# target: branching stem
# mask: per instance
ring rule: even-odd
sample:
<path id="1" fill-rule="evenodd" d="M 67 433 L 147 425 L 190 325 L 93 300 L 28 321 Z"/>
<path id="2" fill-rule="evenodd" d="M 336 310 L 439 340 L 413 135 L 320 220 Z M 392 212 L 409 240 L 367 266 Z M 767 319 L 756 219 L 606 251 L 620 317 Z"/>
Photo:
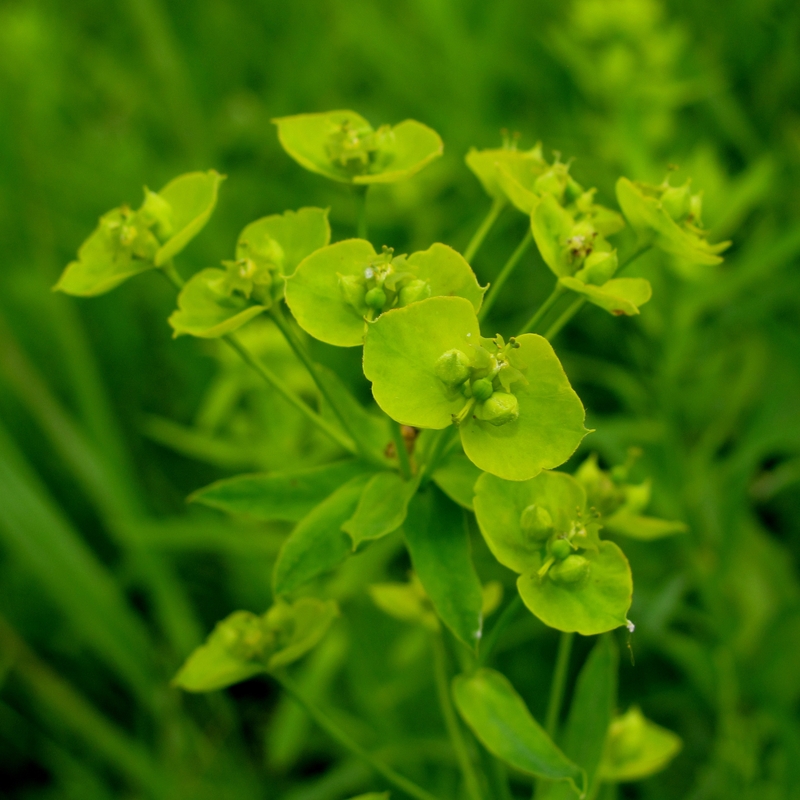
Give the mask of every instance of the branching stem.
<path id="1" fill-rule="evenodd" d="M 535 313 L 531 317 L 525 325 L 519 335 L 526 333 L 533 332 L 537 326 L 561 296 L 568 291 L 559 283 L 556 284 L 552 292 Z"/>
<path id="2" fill-rule="evenodd" d="M 532 242 L 532 234 L 529 225 L 526 234 L 507 261 L 496 278 L 485 298 L 478 316 L 480 322 L 484 319 L 491 309 L 495 302 L 501 290 L 522 257 L 528 250 Z"/>

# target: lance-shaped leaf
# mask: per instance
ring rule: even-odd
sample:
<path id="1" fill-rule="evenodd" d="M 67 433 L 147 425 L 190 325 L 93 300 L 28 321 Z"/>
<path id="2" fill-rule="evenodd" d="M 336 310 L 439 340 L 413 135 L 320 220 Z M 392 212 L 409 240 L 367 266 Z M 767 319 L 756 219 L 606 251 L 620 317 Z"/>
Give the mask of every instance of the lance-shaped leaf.
<path id="1" fill-rule="evenodd" d="M 473 510 L 473 501 L 475 490 L 475 485 L 482 472 L 462 453 L 453 453 L 445 459 L 432 475 L 432 479 L 436 484 L 450 499 L 469 510 Z"/>
<path id="2" fill-rule="evenodd" d="M 524 702 L 507 679 L 499 672 L 484 668 L 470 676 L 460 675 L 453 680 L 453 696 L 460 715 L 488 750 L 510 766 L 527 774 L 546 779 L 567 781 L 584 797 L 586 786 L 586 778 L 583 770 L 564 755 L 530 713 Z"/>
<path id="3" fill-rule="evenodd" d="M 178 296 L 178 309 L 171 314 L 168 321 L 172 328 L 174 337 L 186 334 L 202 338 L 218 338 L 236 330 L 266 310 L 266 306 L 251 302 L 242 295 L 232 289 L 229 283 L 228 271 L 215 268 L 207 268 L 195 274 L 181 290 Z"/>
<path id="4" fill-rule="evenodd" d="M 338 488 L 356 476 L 372 471 L 369 466 L 358 460 L 349 460 L 301 470 L 263 474 L 241 475 L 216 482 L 195 492 L 187 498 L 189 502 L 195 502 L 230 513 L 267 521 L 278 520 L 296 522 L 302 519 Z"/>
<path id="5" fill-rule="evenodd" d="M 388 583 L 374 584 L 369 587 L 369 593 L 375 605 L 387 614 L 399 620 L 419 625 L 431 631 L 436 632 L 440 630 L 439 619 L 417 576 L 412 573 L 411 580 L 407 583 Z"/>
<path id="6" fill-rule="evenodd" d="M 342 525 L 342 529 L 351 536 L 354 551 L 362 541 L 380 538 L 399 528 L 405 519 L 408 504 L 417 487 L 417 482 L 404 480 L 397 472 L 385 471 L 373 475 L 365 486 L 354 515 Z"/>
<path id="7" fill-rule="evenodd" d="M 274 567 L 273 576 L 273 590 L 276 595 L 289 593 L 321 574 L 335 568 L 352 554 L 352 542 L 349 536 L 342 531 L 342 525 L 353 515 L 370 476 L 366 474 L 354 477 L 334 492 L 301 520 L 284 543 Z"/>
<path id="8" fill-rule="evenodd" d="M 362 296 L 378 275 L 384 283 L 387 307 L 376 311 L 386 310 L 390 307 L 405 304 L 406 297 L 401 288 L 413 281 L 422 297 L 439 296 L 461 296 L 469 300 L 477 312 L 480 307 L 485 289 L 480 287 L 471 268 L 461 255 L 446 245 L 436 243 L 427 250 L 386 264 L 384 256 L 379 256 L 366 240 L 353 239 L 339 242 L 319 250 L 301 262 L 295 273 L 286 283 L 286 300 L 299 325 L 316 339 L 338 346 L 359 346 L 364 342 L 365 316 L 370 310 L 363 298 L 353 299 L 360 285 Z M 400 284 L 391 283 L 399 276 Z"/>
<path id="9" fill-rule="evenodd" d="M 409 504 L 404 529 L 405 539 L 416 574 L 441 619 L 461 641 L 473 648 L 477 646 L 482 630 L 482 588 L 472 562 L 468 533 L 463 510 L 455 506 L 438 488 L 430 485 L 415 495 Z"/>
<path id="10" fill-rule="evenodd" d="M 616 646 L 610 636 L 604 635 L 594 646 L 579 674 L 561 742 L 564 753 L 587 772 L 587 796 L 593 797 L 603 754 L 616 703 L 618 655 Z M 545 787 L 541 800 L 574 800 L 574 793 L 564 784 L 550 784 Z"/>
<path id="11" fill-rule="evenodd" d="M 668 520 L 636 514 L 629 514 L 624 509 L 603 520 L 603 526 L 608 532 L 643 541 L 651 541 L 669 536 L 687 532 L 689 527 L 681 521 Z"/>
<path id="12" fill-rule="evenodd" d="M 216 205 L 219 186 L 225 177 L 213 170 L 206 172 L 195 172 L 182 175 L 168 183 L 158 194 L 168 204 L 171 211 L 170 219 L 172 230 L 172 234 L 159 249 L 155 256 L 155 265 L 160 267 L 184 249 L 206 224 Z"/>
<path id="13" fill-rule="evenodd" d="M 590 302 L 617 316 L 624 315 L 630 316 L 639 314 L 639 307 L 648 301 L 652 295 L 651 284 L 644 278 L 618 278 L 612 279 L 600 286 L 584 282 L 575 277 L 563 276 L 559 279 L 559 284 L 572 291 L 582 295 Z"/>
<path id="14" fill-rule="evenodd" d="M 445 428 L 455 415 L 465 411 L 460 431 L 465 454 L 481 469 L 511 480 L 524 480 L 564 462 L 574 451 L 587 431 L 584 427 L 585 412 L 551 346 L 540 336 L 527 334 L 517 338 L 512 350 L 518 376 L 510 389 L 519 412 L 517 417 L 496 425 L 486 419 L 482 409 L 487 406 L 467 400 L 460 390 L 448 387 L 437 372 L 437 363 L 444 354 L 456 350 L 474 359 L 491 357 L 482 347 L 477 318 L 471 304 L 461 298 L 439 297 L 421 301 L 402 309 L 389 311 L 369 325 L 364 350 L 364 373 L 373 384 L 373 395 L 381 409 L 398 422 L 420 428 Z M 509 400 L 507 389 L 502 395 Z"/>
<path id="15" fill-rule="evenodd" d="M 443 152 L 443 144 L 438 134 L 430 128 L 414 120 L 406 120 L 393 127 L 383 126 L 376 131 L 361 115 L 349 110 L 338 110 L 329 112 L 304 114 L 279 118 L 272 121 L 277 125 L 279 139 L 285 151 L 304 168 L 337 181 L 364 185 L 399 181 L 413 176 Z"/>
<path id="16" fill-rule="evenodd" d="M 515 198 L 510 195 L 503 181 L 502 171 L 507 170 L 512 174 L 519 177 L 524 184 L 531 183 L 548 167 L 542 156 L 541 145 L 537 146 L 528 151 L 521 151 L 508 147 L 479 150 L 472 148 L 465 158 L 467 165 L 476 176 L 489 196 L 495 199 L 510 199 L 519 208 Z"/>
<path id="17" fill-rule="evenodd" d="M 636 781 L 650 776 L 664 769 L 682 748 L 682 740 L 674 733 L 646 719 L 638 707 L 634 706 L 627 712 L 613 721 L 610 727 L 605 750 L 599 772 L 599 779 L 612 782 Z"/>
<path id="18" fill-rule="evenodd" d="M 277 669 L 295 661 L 315 646 L 325 634 L 339 612 L 335 601 L 322 601 L 311 598 L 302 598 L 291 605 L 281 602 L 276 603 L 261 617 L 247 611 L 237 611 L 218 623 L 205 642 L 192 653 L 173 680 L 173 684 L 188 691 L 197 692 L 213 691 L 245 680 L 255 675 Z"/>
<path id="19" fill-rule="evenodd" d="M 631 571 L 627 559 L 617 545 L 608 541 L 602 541 L 597 551 L 585 550 L 581 555 L 588 563 L 585 573 L 575 583 L 566 583 L 555 580 L 550 572 L 540 576 L 539 571 L 543 564 L 541 558 L 538 565 L 534 562 L 531 569 L 519 577 L 517 585 L 522 600 L 531 612 L 549 626 L 565 632 L 577 632 L 585 636 L 599 634 L 626 624 L 633 591 Z"/>
<path id="20" fill-rule="evenodd" d="M 670 215 L 659 198 L 645 193 L 640 185 L 635 184 L 622 176 L 617 182 L 616 187 L 617 198 L 625 216 L 632 228 L 645 240 L 652 240 L 655 245 L 666 252 L 671 253 L 692 263 L 712 265 L 719 263 L 723 260 L 718 254 L 724 251 L 731 242 L 723 242 L 713 245 L 709 244 L 705 237 L 706 233 L 698 227 L 687 222 L 678 223 Z"/>

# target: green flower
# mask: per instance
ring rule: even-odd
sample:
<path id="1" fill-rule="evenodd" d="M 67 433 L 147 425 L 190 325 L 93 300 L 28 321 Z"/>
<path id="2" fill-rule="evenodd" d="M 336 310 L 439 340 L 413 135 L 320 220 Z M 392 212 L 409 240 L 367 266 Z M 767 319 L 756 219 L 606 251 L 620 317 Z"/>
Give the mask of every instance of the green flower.
<path id="1" fill-rule="evenodd" d="M 286 301 L 299 325 L 312 336 L 327 343 L 345 347 L 362 345 L 366 319 L 373 319 L 389 309 L 405 307 L 432 296 L 448 295 L 466 298 L 476 312 L 480 307 L 485 289 L 480 287 L 469 265 L 460 254 L 444 244 L 434 244 L 428 250 L 406 255 L 394 256 L 393 251 L 386 247 L 379 256 L 368 241 L 357 239 L 350 239 L 322 248 L 305 259 L 286 283 Z"/>
<path id="2" fill-rule="evenodd" d="M 630 225 L 643 240 L 651 240 L 656 247 L 693 263 L 712 265 L 723 261 L 719 254 L 729 247 L 730 242 L 723 242 L 713 245 L 709 244 L 706 238 L 708 234 L 702 227 L 701 210 L 701 194 L 691 195 L 688 183 L 681 187 L 671 187 L 667 178 L 661 185 L 653 185 L 631 181 L 623 177 L 617 181 L 616 190 L 619 203 Z"/>
<path id="3" fill-rule="evenodd" d="M 73 295 L 92 296 L 106 293 L 136 274 L 164 265 L 182 250 L 207 222 L 216 204 L 218 189 L 224 177 L 212 170 L 185 174 L 168 183 L 160 192 L 154 193 L 145 187 L 145 200 L 136 212 L 125 206 L 112 210 L 101 217 L 98 227 L 79 248 L 78 258 L 66 267 L 54 289 Z"/>
<path id="4" fill-rule="evenodd" d="M 517 587 L 526 606 L 547 625 L 563 631 L 575 631 L 585 635 L 601 633 L 626 624 L 632 595 L 632 579 L 627 559 L 615 543 L 599 540 L 599 520 L 588 510 L 585 489 L 571 476 L 557 472 L 543 472 L 531 480 L 519 482 L 507 481 L 486 473 L 476 482 L 474 505 L 477 521 L 488 546 L 499 562 L 518 573 Z"/>
<path id="5" fill-rule="evenodd" d="M 328 244 L 331 236 L 327 210 L 311 207 L 262 218 L 248 225 L 238 237 L 235 260 L 223 262 L 225 269 L 209 268 L 196 273 L 187 283 L 178 295 L 178 309 L 168 318 L 176 336 L 187 334 L 204 338 L 216 338 L 236 330 L 281 299 L 284 289 L 284 275 L 292 273 L 302 259 L 312 252 Z"/>
<path id="6" fill-rule="evenodd" d="M 413 176 L 443 152 L 443 143 L 438 134 L 430 128 L 414 120 L 407 120 L 395 126 L 384 125 L 376 130 L 360 115 L 350 109 L 320 113 L 303 114 L 274 119 L 281 144 L 287 153 L 304 168 L 337 181 L 362 185 L 396 182 Z"/>
<path id="7" fill-rule="evenodd" d="M 456 423 L 466 455 L 481 469 L 511 480 L 527 480 L 545 469 L 560 465 L 572 454 L 586 433 L 584 425 L 585 412 L 550 344 L 542 337 L 528 333 L 506 343 L 499 335 L 493 339 L 481 338 L 474 305 L 460 297 L 433 297 L 403 308 L 389 311 L 368 326 L 364 350 L 364 373 L 371 382 L 376 403 L 394 420 L 413 427 L 440 429 Z"/>

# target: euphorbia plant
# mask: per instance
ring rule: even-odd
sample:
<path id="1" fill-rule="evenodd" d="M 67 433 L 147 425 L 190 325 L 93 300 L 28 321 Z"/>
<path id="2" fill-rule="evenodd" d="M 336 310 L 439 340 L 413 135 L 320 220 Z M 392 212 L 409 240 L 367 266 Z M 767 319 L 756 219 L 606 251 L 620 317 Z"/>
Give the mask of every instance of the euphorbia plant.
<path id="1" fill-rule="evenodd" d="M 302 704 L 321 727 L 403 793 L 424 800 L 435 797 L 363 748 L 301 692 L 286 668 L 319 643 L 340 612 L 321 579 L 380 538 L 401 536 L 413 568 L 407 583 L 376 581 L 368 591 L 379 608 L 430 636 L 443 719 L 471 800 L 489 796 L 472 734 L 498 762 L 538 780 L 542 797 L 595 796 L 601 783 L 642 778 L 665 766 L 681 745 L 677 737 L 645 719 L 637 708 L 617 716 L 615 628 L 634 629 L 629 614 L 634 586 L 629 563 L 613 535 L 649 540 L 684 532 L 684 524 L 645 516 L 651 484 L 628 481 L 633 458 L 608 470 L 591 454 L 571 473 L 556 470 L 571 458 L 587 434 L 584 409 L 550 341 L 587 301 L 616 316 L 638 314 L 652 292 L 646 278 L 617 276 L 635 257 L 653 247 L 698 263 L 714 263 L 725 245 L 709 245 L 700 224 L 700 198 L 685 186 L 635 184 L 622 177 L 616 186 L 622 214 L 595 203 L 595 190 L 581 187 L 558 157 L 548 162 L 540 146 L 521 152 L 508 140 L 503 148 L 469 152 L 466 160 L 492 199 L 492 207 L 463 255 L 442 242 L 411 254 L 396 253 L 389 242 L 378 252 L 367 237 L 365 186 L 409 178 L 442 152 L 437 133 L 414 120 L 374 129 L 354 111 L 337 111 L 276 119 L 282 146 L 304 168 L 360 189 L 359 237 L 332 243 L 327 210 L 310 207 L 264 217 L 244 227 L 227 262 L 201 270 L 184 283 L 172 260 L 204 225 L 213 209 L 222 177 L 213 171 L 180 176 L 157 194 L 147 190 L 139 211 L 123 206 L 106 214 L 55 288 L 74 295 L 102 294 L 141 272 L 159 268 L 180 292 L 169 322 L 175 334 L 223 340 L 337 447 L 339 457 L 311 467 L 287 464 L 284 471 L 233 477 L 195 491 L 191 501 L 263 520 L 293 523 L 272 572 L 274 604 L 265 614 L 234 610 L 176 674 L 175 685 L 192 692 L 214 691 L 257 675 L 271 676 Z M 513 617 L 525 609 L 561 635 L 546 720 L 540 725 L 506 677 L 488 666 L 494 646 Z M 554 287 L 516 336 L 506 338 L 481 326 L 526 249 L 534 243 L 555 278 Z M 277 326 L 319 389 L 320 405 L 312 408 L 280 375 L 248 349 L 235 332 L 263 314 Z M 525 234 L 486 296 L 469 264 L 498 215 L 508 205 L 530 218 Z M 310 356 L 305 335 L 338 347 L 363 347 L 363 368 L 378 409 L 366 410 L 337 376 Z M 490 553 L 516 577 L 516 592 L 485 637 L 483 620 L 501 602 L 498 583 L 482 583 L 471 558 L 469 518 L 473 514 Z M 564 726 L 559 724 L 571 636 L 599 636 L 581 671 Z M 613 241 L 628 219 L 637 241 L 620 257 Z M 459 676 L 448 675 L 447 649 L 458 648 Z M 454 714 L 454 705 L 471 732 L 467 733 Z M 573 298 L 559 313 L 563 295 Z"/>

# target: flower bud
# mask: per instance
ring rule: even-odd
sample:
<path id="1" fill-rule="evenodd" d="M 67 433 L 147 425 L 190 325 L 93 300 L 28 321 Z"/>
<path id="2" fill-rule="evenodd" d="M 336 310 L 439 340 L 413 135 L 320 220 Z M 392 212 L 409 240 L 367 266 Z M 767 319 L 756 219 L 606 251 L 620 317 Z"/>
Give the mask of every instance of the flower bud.
<path id="1" fill-rule="evenodd" d="M 552 580 L 559 584 L 573 585 L 582 580 L 588 573 L 590 565 L 588 560 L 583 556 L 573 554 L 568 556 L 562 561 L 558 562 L 551 567 L 548 573 Z"/>
<path id="2" fill-rule="evenodd" d="M 665 190 L 661 197 L 662 207 L 674 221 L 679 222 L 687 216 L 690 212 L 690 191 L 688 182 L 680 187 L 670 187 Z"/>
<path id="3" fill-rule="evenodd" d="M 494 392 L 490 398 L 484 402 L 481 411 L 481 418 L 495 426 L 501 426 L 514 421 L 519 417 L 519 406 L 517 398 L 515 395 L 503 392 Z"/>
<path id="4" fill-rule="evenodd" d="M 524 534 L 531 539 L 538 541 L 542 541 L 548 538 L 552 532 L 553 528 L 552 518 L 549 512 L 544 508 L 536 504 L 533 504 L 526 507 L 523 511 L 520 520 L 520 525 Z"/>
<path id="5" fill-rule="evenodd" d="M 145 188 L 145 201 L 137 213 L 147 227 L 155 227 L 157 236 L 162 240 L 169 238 L 173 232 L 172 213 L 172 206 L 158 194 Z"/>
<path id="6" fill-rule="evenodd" d="M 365 300 L 366 288 L 363 279 L 359 277 L 350 275 L 338 275 L 338 281 L 343 300 L 354 308 L 357 312 L 362 313 L 365 305 Z"/>
<path id="7" fill-rule="evenodd" d="M 471 386 L 473 395 L 477 401 L 482 402 L 488 400 L 492 395 L 494 390 L 491 380 L 484 377 L 473 382 Z"/>
<path id="8" fill-rule="evenodd" d="M 382 288 L 376 286 L 366 292 L 364 300 L 367 306 L 377 311 L 381 311 L 386 303 L 386 294 Z"/>
<path id="9" fill-rule="evenodd" d="M 616 251 L 607 252 L 605 251 L 594 251 L 588 255 L 581 270 L 575 276 L 586 283 L 600 286 L 604 284 L 612 278 L 618 267 L 618 259 Z"/>
<path id="10" fill-rule="evenodd" d="M 411 281 L 400 289 L 399 296 L 399 306 L 406 306 L 414 302 L 428 298 L 431 294 L 430 284 L 426 281 L 416 279 Z"/>
<path id="11" fill-rule="evenodd" d="M 434 371 L 437 377 L 449 388 L 455 388 L 466 382 L 470 375 L 470 361 L 467 355 L 461 351 L 456 349 L 451 349 L 443 354 L 436 362 L 434 366 Z"/>
<path id="12" fill-rule="evenodd" d="M 566 538 L 560 537 L 553 540 L 550 546 L 550 551 L 557 559 L 562 560 L 567 558 L 572 552 L 572 548 L 569 542 Z"/>
<path id="13" fill-rule="evenodd" d="M 564 195 L 567 182 L 567 175 L 565 166 L 562 164 L 556 164 L 550 169 L 538 177 L 534 183 L 534 193 L 541 195 L 547 193 L 553 194 L 560 203 Z"/>

